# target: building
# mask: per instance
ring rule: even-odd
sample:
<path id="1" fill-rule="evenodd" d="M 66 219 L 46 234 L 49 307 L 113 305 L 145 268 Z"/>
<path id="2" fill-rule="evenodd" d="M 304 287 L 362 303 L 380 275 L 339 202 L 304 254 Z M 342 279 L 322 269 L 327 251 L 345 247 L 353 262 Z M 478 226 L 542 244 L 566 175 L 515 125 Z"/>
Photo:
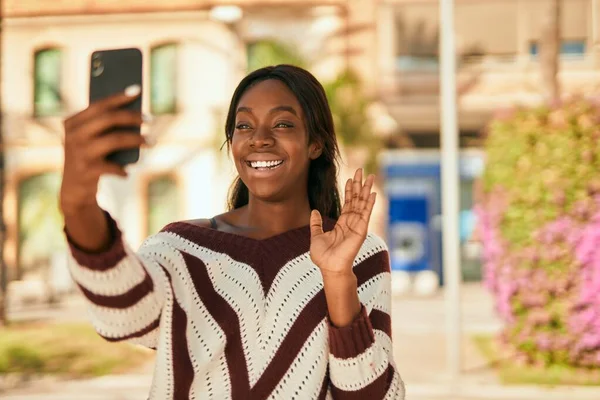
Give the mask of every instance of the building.
<path id="1" fill-rule="evenodd" d="M 62 157 L 62 118 L 87 106 L 89 58 L 93 50 L 134 46 L 144 50 L 144 112 L 154 118 L 144 128 L 157 144 L 143 153 L 127 180 L 107 178 L 101 182 L 100 201 L 118 217 L 133 247 L 168 221 L 214 215 L 224 210 L 223 200 L 234 175 L 225 152 L 217 151 L 223 142 L 224 115 L 234 86 L 260 56 L 259 44 L 275 39 L 303 56 L 318 77 L 326 81 L 348 66 L 357 71 L 369 97 L 378 103 L 378 121 L 384 121 L 390 148 L 439 149 L 438 0 L 245 0 L 231 1 L 187 0 L 71 1 L 5 0 L 4 7 L 2 74 L 3 128 L 6 151 L 6 197 L 4 205 L 7 226 L 6 259 L 12 279 L 39 278 L 63 265 L 64 247 L 60 217 L 56 207 Z M 455 0 L 458 55 L 459 121 L 462 147 L 480 147 L 480 133 L 497 109 L 518 103 L 533 104 L 541 101 L 538 54 L 540 32 L 547 5 L 543 0 Z M 598 49 L 598 0 L 563 0 L 561 27 L 563 35 L 560 78 L 565 93 L 596 93 L 600 81 Z M 470 185 L 463 186 L 463 198 L 471 200 Z M 385 232 L 385 218 L 379 218 L 378 233 Z M 236 7 L 214 8 L 223 4 Z"/>
<path id="2" fill-rule="evenodd" d="M 215 2 L 201 1 L 144 2 L 86 1 L 55 2 L 13 0 L 4 3 L 2 86 L 4 143 L 6 147 L 6 184 L 4 208 L 7 227 L 5 255 L 11 279 L 66 282 L 62 221 L 56 206 L 62 163 L 63 118 L 87 107 L 90 55 L 97 49 L 139 47 L 144 53 L 144 112 L 154 118 L 142 128 L 157 144 L 142 153 L 140 162 L 130 168 L 128 179 L 105 177 L 100 182 L 99 202 L 120 220 L 129 243 L 136 247 L 147 236 L 173 220 L 207 217 L 224 212 L 226 193 L 235 175 L 225 150 L 218 151 L 224 141 L 224 117 L 235 86 L 244 75 L 256 44 L 275 37 L 303 54 L 314 56 L 310 60 L 316 73 L 324 79 L 342 68 L 346 59 L 334 34 L 344 25 L 345 14 L 340 9 L 341 1 L 241 1 L 241 9 L 222 8 L 215 11 Z"/>
<path id="3" fill-rule="evenodd" d="M 518 104 L 533 104 L 542 102 L 538 54 L 540 37 L 550 2 L 539 0 L 455 0 L 455 23 L 457 50 L 459 109 L 459 121 L 462 147 L 477 147 L 479 133 L 496 110 Z M 439 15 L 438 0 L 380 0 L 378 10 L 378 94 L 400 126 L 397 134 L 402 134 L 416 148 L 439 148 L 439 74 L 438 51 Z M 562 0 L 560 80 L 564 94 L 597 93 L 600 82 L 600 61 L 598 53 L 600 3 L 596 0 Z"/>

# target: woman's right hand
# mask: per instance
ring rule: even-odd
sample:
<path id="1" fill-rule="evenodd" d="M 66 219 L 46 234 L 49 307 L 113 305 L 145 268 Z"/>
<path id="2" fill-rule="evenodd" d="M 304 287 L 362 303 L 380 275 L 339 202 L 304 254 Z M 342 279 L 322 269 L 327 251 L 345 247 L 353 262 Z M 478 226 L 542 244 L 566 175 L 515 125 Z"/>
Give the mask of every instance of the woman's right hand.
<path id="1" fill-rule="evenodd" d="M 65 120 L 64 168 L 60 196 L 60 202 L 63 212 L 69 212 L 95 205 L 98 182 L 101 175 L 108 174 L 123 176 L 127 175 L 124 167 L 106 160 L 106 156 L 114 151 L 137 148 L 145 143 L 143 136 L 132 132 L 120 131 L 108 134 L 102 134 L 109 129 L 122 126 L 140 126 L 142 122 L 141 113 L 119 108 L 136 99 L 140 94 L 140 87 L 130 87 L 123 93 L 108 97 L 92 104 L 86 109 Z"/>

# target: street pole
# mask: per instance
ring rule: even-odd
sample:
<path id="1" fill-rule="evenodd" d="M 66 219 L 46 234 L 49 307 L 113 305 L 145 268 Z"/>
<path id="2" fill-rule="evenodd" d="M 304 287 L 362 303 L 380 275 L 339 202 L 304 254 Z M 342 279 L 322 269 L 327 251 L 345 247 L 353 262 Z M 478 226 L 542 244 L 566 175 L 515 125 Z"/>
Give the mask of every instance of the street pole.
<path id="1" fill-rule="evenodd" d="M 454 23 L 454 0 L 440 0 L 439 12 L 440 28 L 440 71 L 441 93 L 440 99 L 441 117 L 441 147 L 442 153 L 441 162 L 442 215 L 444 293 L 446 310 L 446 338 L 447 366 L 450 379 L 454 382 L 459 378 L 461 371 L 461 317 L 460 290 L 461 276 L 459 242 L 459 184 L 457 106 L 456 71 L 456 53 Z"/>

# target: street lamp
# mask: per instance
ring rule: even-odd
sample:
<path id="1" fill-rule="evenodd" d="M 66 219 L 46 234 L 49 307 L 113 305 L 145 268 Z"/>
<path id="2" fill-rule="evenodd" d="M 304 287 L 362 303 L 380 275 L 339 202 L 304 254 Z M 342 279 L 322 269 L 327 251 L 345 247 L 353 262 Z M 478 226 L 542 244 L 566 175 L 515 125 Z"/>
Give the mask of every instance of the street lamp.
<path id="1" fill-rule="evenodd" d="M 440 40 L 440 76 L 441 90 L 440 97 L 441 119 L 441 147 L 442 219 L 443 265 L 446 309 L 447 341 L 446 345 L 448 368 L 450 377 L 454 382 L 459 378 L 461 370 L 461 320 L 460 283 L 461 279 L 459 229 L 459 164 L 457 108 L 456 67 L 456 49 L 454 25 L 454 0 L 439 0 Z"/>
<path id="2" fill-rule="evenodd" d="M 243 16 L 243 12 L 241 8 L 237 6 L 233 5 L 223 5 L 219 6 L 216 6 L 210 9 L 209 14 L 209 18 L 223 23 L 230 24 L 234 23 L 240 20 Z"/>

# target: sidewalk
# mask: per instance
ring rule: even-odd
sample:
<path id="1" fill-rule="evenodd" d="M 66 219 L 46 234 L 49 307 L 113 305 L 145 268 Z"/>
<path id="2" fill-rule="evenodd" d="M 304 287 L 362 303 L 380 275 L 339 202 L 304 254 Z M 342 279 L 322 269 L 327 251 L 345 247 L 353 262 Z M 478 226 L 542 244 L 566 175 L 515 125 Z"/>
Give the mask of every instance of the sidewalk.
<path id="1" fill-rule="evenodd" d="M 460 382 L 449 382 L 446 375 L 445 340 L 445 311 L 442 293 L 430 298 L 395 298 L 393 304 L 393 328 L 395 361 L 406 384 L 408 400 L 600 400 L 600 388 L 564 387 L 549 389 L 532 386 L 501 386 L 494 372 L 487 364 L 470 340 L 473 334 L 497 332 L 501 326 L 494 314 L 491 297 L 478 285 L 465 285 L 462 292 L 463 316 L 463 376 Z M 29 387 L 0 394 L 2 400 L 139 400 L 147 398 L 151 377 L 151 366 L 147 366 L 141 373 L 117 376 L 108 376 L 84 381 L 50 381 L 33 384 Z M 53 310 L 35 310 L 16 312 L 10 315 L 15 319 L 47 318 L 63 320 L 80 320 L 86 318 L 85 309 L 79 301 L 73 301 L 67 306 Z"/>

